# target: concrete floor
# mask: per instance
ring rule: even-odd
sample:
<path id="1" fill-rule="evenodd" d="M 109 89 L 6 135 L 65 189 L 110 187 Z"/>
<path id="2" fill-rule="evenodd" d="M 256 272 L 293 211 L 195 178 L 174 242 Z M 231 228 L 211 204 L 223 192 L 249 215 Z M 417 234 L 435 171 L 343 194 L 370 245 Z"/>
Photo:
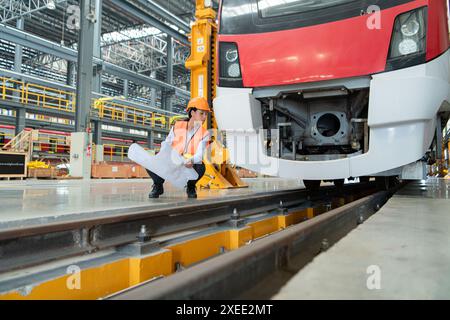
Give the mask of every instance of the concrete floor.
<path id="1" fill-rule="evenodd" d="M 326 252 L 320 255 L 290 280 L 273 299 L 450 299 L 450 180 L 431 179 L 424 182 L 419 182 L 409 185 L 396 194 L 379 212 L 349 234 Z"/>
<path id="2" fill-rule="evenodd" d="M 115 214 L 119 215 L 131 208 L 158 208 L 178 206 L 201 202 L 209 202 L 219 198 L 228 198 L 282 190 L 296 189 L 303 186 L 300 180 L 285 180 L 272 178 L 264 179 L 243 179 L 249 184 L 248 188 L 221 190 L 198 190 L 198 200 L 187 199 L 186 195 L 184 190 L 177 190 L 165 183 L 165 194 L 158 199 L 147 198 L 153 182 L 149 179 L 109 180 L 92 180 L 88 181 L 74 180 L 36 180 L 14 181 L 0 181 L 0 230 L 18 226 L 39 224 L 84 217 Z"/>

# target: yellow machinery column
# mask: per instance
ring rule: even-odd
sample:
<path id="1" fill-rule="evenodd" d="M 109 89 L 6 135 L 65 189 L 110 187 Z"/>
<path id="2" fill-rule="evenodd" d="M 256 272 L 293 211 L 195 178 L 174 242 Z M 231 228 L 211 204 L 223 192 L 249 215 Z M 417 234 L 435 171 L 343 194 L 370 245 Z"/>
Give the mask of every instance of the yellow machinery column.
<path id="1" fill-rule="evenodd" d="M 210 7 L 205 6 L 205 0 L 196 0 L 196 21 L 192 27 L 190 36 L 191 46 L 191 54 L 186 63 L 186 68 L 191 69 L 191 97 L 206 97 L 212 107 L 212 102 L 216 95 L 217 65 L 217 25 L 215 21 L 217 15 L 215 11 Z M 238 177 L 234 168 L 227 164 L 228 155 L 227 151 L 218 139 L 217 125 L 214 116 L 214 112 L 212 112 L 208 127 L 209 129 L 213 129 L 211 148 L 208 153 L 212 156 L 203 158 L 206 166 L 206 172 L 203 178 L 199 182 L 199 186 L 205 188 L 217 189 L 239 187 L 247 187 L 247 185 Z"/>

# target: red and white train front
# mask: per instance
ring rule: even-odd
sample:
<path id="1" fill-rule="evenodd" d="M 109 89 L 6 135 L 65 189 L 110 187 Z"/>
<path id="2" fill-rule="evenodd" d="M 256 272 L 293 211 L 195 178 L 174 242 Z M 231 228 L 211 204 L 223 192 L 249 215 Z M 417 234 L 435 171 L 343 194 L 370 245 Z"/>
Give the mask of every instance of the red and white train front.
<path id="1" fill-rule="evenodd" d="M 429 150 L 435 136 L 438 113 L 450 111 L 450 63 L 448 13 L 448 0 L 222 0 L 218 41 L 219 55 L 218 68 L 219 72 L 217 96 L 213 104 L 219 129 L 226 131 L 228 149 L 233 163 L 263 174 L 312 180 L 326 180 L 375 175 L 393 175 L 417 171 L 415 163 Z"/>

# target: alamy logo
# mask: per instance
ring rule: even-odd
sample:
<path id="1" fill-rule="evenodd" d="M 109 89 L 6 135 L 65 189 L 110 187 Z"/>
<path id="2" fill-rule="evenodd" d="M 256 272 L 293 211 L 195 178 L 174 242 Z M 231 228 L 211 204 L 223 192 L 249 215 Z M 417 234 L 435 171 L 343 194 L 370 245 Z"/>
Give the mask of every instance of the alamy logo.
<path id="1" fill-rule="evenodd" d="M 381 288 L 381 270 L 379 266 L 376 265 L 372 265 L 367 268 L 366 273 L 369 275 L 366 282 L 366 285 L 369 290 L 380 290 Z"/>
<path id="2" fill-rule="evenodd" d="M 80 7 L 76 5 L 71 5 L 67 7 L 67 12 L 69 15 L 67 19 L 67 28 L 70 30 L 79 30 L 80 28 Z"/>
<path id="3" fill-rule="evenodd" d="M 368 7 L 367 12 L 369 16 L 367 19 L 367 28 L 370 30 L 380 30 L 381 28 L 381 10 L 379 6 L 375 5 L 372 5 Z"/>
<path id="4" fill-rule="evenodd" d="M 66 273 L 70 275 L 67 279 L 66 281 L 66 285 L 69 290 L 80 290 L 81 288 L 81 270 L 78 266 L 74 265 L 70 265 L 67 269 Z"/>

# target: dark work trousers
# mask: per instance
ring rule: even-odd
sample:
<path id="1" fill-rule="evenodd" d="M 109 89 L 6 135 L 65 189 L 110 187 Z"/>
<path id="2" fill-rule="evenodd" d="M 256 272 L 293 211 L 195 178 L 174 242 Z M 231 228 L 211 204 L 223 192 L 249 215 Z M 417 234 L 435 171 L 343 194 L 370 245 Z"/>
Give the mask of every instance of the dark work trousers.
<path id="1" fill-rule="evenodd" d="M 199 178 L 196 180 L 189 180 L 188 182 L 188 186 L 195 187 L 195 185 L 203 176 L 205 174 L 206 168 L 203 162 L 200 164 L 195 164 L 194 163 L 193 168 L 198 174 Z M 148 173 L 152 179 L 154 184 L 158 184 L 162 185 L 165 181 L 165 180 L 156 174 L 147 169 L 146 169 Z"/>

